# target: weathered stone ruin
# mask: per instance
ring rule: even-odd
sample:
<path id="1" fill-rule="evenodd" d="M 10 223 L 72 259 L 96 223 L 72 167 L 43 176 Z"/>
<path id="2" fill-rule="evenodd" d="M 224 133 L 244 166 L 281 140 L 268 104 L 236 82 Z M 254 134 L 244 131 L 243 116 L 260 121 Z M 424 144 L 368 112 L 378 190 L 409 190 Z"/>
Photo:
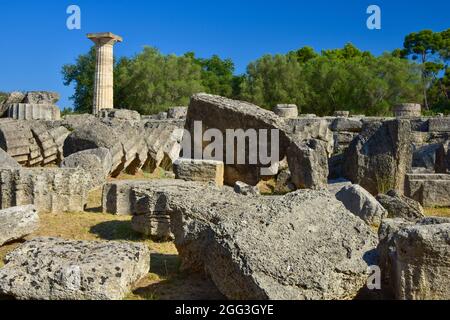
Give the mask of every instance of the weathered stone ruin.
<path id="1" fill-rule="evenodd" d="M 38 211 L 44 213 L 82 212 L 87 202 L 88 193 L 92 182 L 90 174 L 85 170 L 78 168 L 69 169 L 51 168 L 22 168 L 18 169 L 0 169 L 0 208 L 5 209 L 17 206 L 34 205 Z"/>
<path id="2" fill-rule="evenodd" d="M 39 217 L 36 210 L 34 206 L 28 205 L 29 206 L 24 206 L 9 208 L 4 210 L 0 210 L 0 246 L 12 241 L 20 239 L 36 231 L 39 225 Z"/>
<path id="3" fill-rule="evenodd" d="M 262 109 L 255 105 L 249 103 L 227 99 L 222 97 L 205 94 L 197 94 L 192 97 L 186 120 L 186 129 L 190 134 L 183 143 L 191 146 L 190 153 L 183 149 L 183 158 L 193 158 L 202 157 L 208 145 L 204 141 L 203 136 L 208 129 L 214 129 L 216 133 L 230 139 L 239 139 L 238 137 L 229 135 L 229 130 L 238 130 L 248 136 L 240 141 L 235 140 L 227 150 L 227 143 L 223 143 L 221 152 L 229 161 L 225 161 L 225 171 L 224 182 L 228 185 L 234 185 L 238 180 L 255 186 L 264 176 L 277 176 L 279 167 L 278 163 L 267 164 L 260 161 L 262 159 L 254 159 L 253 163 L 239 164 L 237 153 L 244 151 L 246 160 L 262 149 L 279 162 L 286 158 L 289 162 L 294 184 L 300 187 L 317 189 L 325 187 L 328 173 L 327 152 L 327 146 L 333 145 L 332 135 L 327 126 L 320 122 L 309 124 L 302 123 L 297 126 L 291 126 L 289 122 L 271 112 Z M 275 131 L 279 132 L 279 139 L 276 139 L 278 150 L 273 147 L 269 133 Z M 253 134 L 247 130 L 255 130 L 255 134 Z M 214 159 L 221 161 L 225 159 Z M 301 166 L 296 165 L 301 162 Z"/>
<path id="4" fill-rule="evenodd" d="M 122 299 L 137 281 L 148 274 L 151 257 L 145 244 L 123 242 L 94 242 L 32 237 L 39 225 L 39 213 L 60 214 L 85 211 L 90 191 L 102 190 L 102 212 L 114 215 L 130 216 L 127 222 L 137 236 L 162 242 L 173 241 L 178 248 L 182 271 L 206 273 L 220 292 L 228 299 L 354 299 L 367 289 L 368 268 L 377 264 L 382 270 L 383 283 L 381 293 L 384 297 L 400 299 L 449 299 L 450 221 L 445 218 L 426 218 L 424 208 L 450 206 L 450 168 L 449 164 L 450 118 L 420 117 L 419 107 L 404 105 L 394 109 L 395 118 L 353 116 L 347 111 L 337 111 L 330 117 L 298 115 L 298 107 L 291 105 L 279 105 L 271 112 L 249 103 L 207 94 L 195 94 L 188 107 L 174 107 L 157 116 L 142 116 L 134 111 L 114 108 L 109 99 L 98 100 L 96 115 L 70 115 L 60 119 L 56 117 L 12 116 L 7 112 L 13 104 L 52 105 L 57 102 L 57 95 L 42 93 L 10 94 L 0 127 L 0 245 L 21 239 L 29 240 L 8 255 L 0 272 L 0 293 L 19 299 Z M 160 169 L 168 172 L 164 179 L 149 179 L 146 174 L 158 174 Z M 267 151 L 266 157 L 250 161 L 255 153 L 260 156 L 261 149 Z M 243 162 L 239 162 L 239 150 L 244 152 Z M 245 139 L 239 140 L 239 129 Z M 231 143 L 226 143 L 231 131 Z M 270 136 L 276 130 L 279 136 Z"/>
<path id="5" fill-rule="evenodd" d="M 0 293 L 11 296 L 21 300 L 116 300 L 123 299 L 130 289 L 133 283 L 145 276 L 148 272 L 150 267 L 150 254 L 148 248 L 143 244 L 138 243 L 120 242 L 72 241 L 54 238 L 37 238 L 27 242 L 8 255 L 5 260 L 5 267 L 0 270 Z"/>
<path id="6" fill-rule="evenodd" d="M 60 120 L 60 109 L 55 105 L 59 99 L 59 94 L 51 92 L 39 91 L 41 92 L 26 92 L 28 93 L 15 92 L 11 93 L 4 103 L 0 107 L 0 116 L 5 116 L 17 120 Z"/>
<path id="7" fill-rule="evenodd" d="M 434 300 L 439 299 L 448 300 L 450 296 L 450 261 L 449 257 L 450 243 L 450 218 L 427 218 L 414 223 L 399 219 L 385 219 L 379 231 L 380 242 L 378 248 L 380 256 L 380 264 L 385 283 L 385 287 L 395 298 L 405 300 Z"/>
<path id="8" fill-rule="evenodd" d="M 376 238 L 368 226 L 361 220 L 346 210 L 344 206 L 327 192 L 308 190 L 298 191 L 287 195 L 273 198 L 257 197 L 247 197 L 222 191 L 191 190 L 182 196 L 168 197 L 168 204 L 171 211 L 172 225 L 176 244 L 182 260 L 182 268 L 192 270 L 206 270 L 220 291 L 229 299 L 349 299 L 354 298 L 367 280 L 367 267 L 375 263 L 376 257 L 373 250 L 376 245 Z M 270 254 L 268 254 L 268 244 L 270 244 Z M 192 197 L 198 200 L 192 202 Z"/>

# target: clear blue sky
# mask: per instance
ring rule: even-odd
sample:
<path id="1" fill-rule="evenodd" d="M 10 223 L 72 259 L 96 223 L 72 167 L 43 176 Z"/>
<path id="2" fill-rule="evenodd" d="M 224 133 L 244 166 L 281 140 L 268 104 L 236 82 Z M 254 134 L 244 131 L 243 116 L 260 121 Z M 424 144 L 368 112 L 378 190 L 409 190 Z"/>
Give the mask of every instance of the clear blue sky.
<path id="1" fill-rule="evenodd" d="M 401 47 L 405 34 L 423 29 L 442 30 L 450 27 L 450 0 L 411 1 L 397 0 L 370 1 L 362 0 L 337 1 L 251 0 L 186 0 L 182 1 L 122 0 L 80 0 L 64 1 L 0 0 L 0 91 L 25 90 L 52 90 L 61 93 L 60 107 L 71 106 L 69 99 L 74 89 L 63 86 L 61 68 L 63 64 L 73 62 L 78 55 L 87 52 L 92 43 L 84 36 L 90 32 L 111 31 L 124 37 L 124 42 L 116 46 L 115 56 L 130 56 L 140 51 L 144 45 L 156 46 L 164 53 L 182 54 L 193 50 L 198 56 L 205 57 L 217 54 L 225 58 L 232 58 L 236 65 L 237 73 L 243 73 L 248 63 L 266 53 L 282 53 L 307 45 L 312 46 L 317 50 L 341 47 L 347 42 L 351 42 L 363 50 L 370 50 L 375 54 Z M 80 5 L 82 12 L 82 30 L 69 31 L 66 27 L 66 8 L 72 4 Z M 372 4 L 380 5 L 382 12 L 382 30 L 368 30 L 366 26 L 366 8 Z"/>

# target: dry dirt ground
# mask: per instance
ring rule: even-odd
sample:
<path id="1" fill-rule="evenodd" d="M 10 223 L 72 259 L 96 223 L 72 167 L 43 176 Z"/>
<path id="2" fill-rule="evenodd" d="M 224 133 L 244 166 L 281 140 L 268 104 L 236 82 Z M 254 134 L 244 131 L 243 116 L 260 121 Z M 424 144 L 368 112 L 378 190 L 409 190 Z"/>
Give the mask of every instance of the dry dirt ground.
<path id="1" fill-rule="evenodd" d="M 139 300 L 158 300 L 179 299 L 183 300 L 210 299 L 225 299 L 205 275 L 180 273 L 179 268 L 180 263 L 174 243 L 159 243 L 145 238 L 131 230 L 130 216 L 117 216 L 101 213 L 101 190 L 96 190 L 90 195 L 87 211 L 80 213 L 69 213 L 57 215 L 51 214 L 40 214 L 41 221 L 39 230 L 26 238 L 30 239 L 39 236 L 48 236 L 79 240 L 112 240 L 119 241 L 123 240 L 145 242 L 151 250 L 151 270 L 147 277 L 136 284 L 134 290 L 126 299 Z M 3 259 L 7 253 L 19 246 L 23 242 L 15 242 L 0 248 L 0 268 L 3 264 Z M 442 216 L 450 217 L 450 208 L 426 209 L 427 215 Z M 162 178 L 161 173 L 159 176 L 150 178 Z M 128 175 L 120 178 L 130 178 Z"/>

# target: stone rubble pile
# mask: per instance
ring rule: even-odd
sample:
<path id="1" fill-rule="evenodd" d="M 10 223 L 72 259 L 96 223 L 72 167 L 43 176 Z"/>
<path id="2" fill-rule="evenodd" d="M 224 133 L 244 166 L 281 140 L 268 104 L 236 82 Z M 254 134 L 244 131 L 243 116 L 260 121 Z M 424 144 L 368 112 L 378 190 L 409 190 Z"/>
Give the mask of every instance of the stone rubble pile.
<path id="1" fill-rule="evenodd" d="M 100 109 L 96 115 L 70 115 L 61 119 L 47 107 L 56 104 L 60 96 L 47 92 L 16 92 L 9 95 L 0 110 L 4 118 L 0 119 L 0 246 L 27 237 L 38 229 L 40 213 L 84 212 L 90 190 L 102 188 L 102 209 L 104 213 L 131 216 L 130 226 L 136 232 L 159 241 L 174 241 L 179 252 L 182 270 L 206 272 L 223 295 L 230 299 L 353 299 L 366 287 L 369 266 L 379 265 L 382 269 L 384 295 L 402 299 L 449 299 L 450 259 L 450 220 L 446 218 L 425 218 L 424 207 L 450 206 L 450 117 L 429 118 L 420 116 L 420 106 L 405 103 L 394 108 L 395 118 L 353 116 L 347 111 L 336 111 L 332 117 L 300 115 L 296 105 L 278 105 L 271 112 L 249 103 L 201 93 L 192 97 L 189 107 L 174 107 L 156 116 L 142 116 L 134 111 L 122 109 Z M 96 242 L 43 238 L 27 241 L 8 255 L 0 272 L 0 293 L 20 299 L 123 299 L 135 282 L 149 273 L 150 255 L 146 245 L 126 242 Z M 212 138 L 203 136 L 209 128 L 224 138 L 223 159 L 202 158 L 197 151 L 207 152 Z M 237 151 L 244 151 L 246 160 L 250 159 L 252 152 L 265 150 L 268 157 L 276 148 L 270 136 L 274 130 L 278 135 L 278 152 L 275 162 L 239 162 Z M 159 168 L 173 172 L 175 179 L 121 180 L 121 174 L 136 175 L 142 170 L 153 173 Z M 244 140 L 225 141 L 230 130 L 244 132 Z M 260 188 L 271 183 L 274 195 L 262 196 Z M 373 231 L 379 226 L 379 238 Z M 224 161 L 233 156 L 234 162 Z"/>

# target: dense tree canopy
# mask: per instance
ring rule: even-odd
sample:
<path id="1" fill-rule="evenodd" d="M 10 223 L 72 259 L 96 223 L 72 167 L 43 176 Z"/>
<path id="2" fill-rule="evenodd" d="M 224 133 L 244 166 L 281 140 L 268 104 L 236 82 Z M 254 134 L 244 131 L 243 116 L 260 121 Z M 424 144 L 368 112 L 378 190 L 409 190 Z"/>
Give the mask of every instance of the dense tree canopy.
<path id="1" fill-rule="evenodd" d="M 441 32 L 434 32 L 431 30 L 423 30 L 419 32 L 415 32 L 410 34 L 405 37 L 404 48 L 398 51 L 403 58 L 410 58 L 421 65 L 422 73 L 422 87 L 424 99 L 424 105 L 427 110 L 431 108 L 440 111 L 448 111 L 450 104 L 448 95 L 449 87 L 447 83 L 448 79 L 448 66 L 450 50 L 450 28 Z M 443 74 L 443 77 L 439 77 L 439 74 Z"/>
<path id="2" fill-rule="evenodd" d="M 303 112 L 324 115 L 330 114 L 338 110 L 348 110 L 369 115 L 387 114 L 391 106 L 397 103 L 407 101 L 420 102 L 420 73 L 418 67 L 405 60 L 387 55 L 376 58 L 369 53 L 360 51 L 352 45 L 346 45 L 343 49 L 332 50 L 313 55 L 309 54 L 309 59 L 298 59 L 295 54 L 290 53 L 286 55 L 264 56 L 249 65 L 246 78 L 242 86 L 241 97 L 259 105 L 270 108 L 280 102 L 297 104 Z"/>
<path id="3" fill-rule="evenodd" d="M 201 67 L 189 56 L 162 55 L 156 48 L 145 47 L 143 52 L 130 59 L 126 58 L 122 58 L 117 64 L 115 68 L 115 103 L 117 107 L 136 110 L 143 114 L 150 114 L 159 112 L 171 106 L 187 105 L 190 97 L 194 93 L 204 90 L 201 79 Z"/>
<path id="4" fill-rule="evenodd" d="M 209 58 L 198 58 L 192 51 L 180 56 L 163 54 L 154 48 L 148 47 L 133 57 L 125 57 L 118 60 L 114 66 L 115 105 L 119 108 L 133 109 L 145 114 L 157 113 L 171 106 L 186 105 L 191 95 L 201 91 L 233 98 L 245 99 L 268 109 L 279 103 L 295 103 L 306 113 L 325 115 L 337 110 L 350 110 L 354 113 L 373 115 L 383 115 L 389 113 L 393 105 L 402 102 L 424 103 L 425 107 L 435 112 L 450 112 L 449 94 L 450 88 L 450 72 L 448 65 L 450 58 L 450 29 L 440 32 L 425 30 L 405 36 L 404 47 L 377 57 L 350 44 L 340 49 L 324 50 L 320 53 L 308 46 L 285 54 L 265 55 L 248 65 L 246 73 L 236 76 L 233 61 L 214 55 Z M 75 64 L 64 65 L 63 72 L 65 85 L 74 85 L 75 91 L 73 98 L 75 111 L 86 112 L 91 110 L 92 103 L 95 62 L 95 52 L 92 48 L 88 53 L 79 57 Z"/>

